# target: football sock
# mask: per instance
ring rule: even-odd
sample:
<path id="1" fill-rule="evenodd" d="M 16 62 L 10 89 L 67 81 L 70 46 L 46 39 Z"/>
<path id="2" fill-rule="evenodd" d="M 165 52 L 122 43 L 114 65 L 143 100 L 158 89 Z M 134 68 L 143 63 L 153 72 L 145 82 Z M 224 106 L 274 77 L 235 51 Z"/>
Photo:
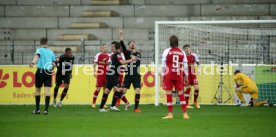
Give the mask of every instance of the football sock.
<path id="1" fill-rule="evenodd" d="M 112 102 L 111 107 L 112 107 L 116 106 L 117 100 L 118 98 L 119 100 L 120 92 L 115 91 L 114 93 Z"/>
<path id="2" fill-rule="evenodd" d="M 58 93 L 59 87 L 57 84 L 54 89 L 54 99 L 56 99 Z"/>
<path id="3" fill-rule="evenodd" d="M 95 90 L 94 92 L 93 99 L 92 103 L 95 104 L 99 93 L 99 91 Z"/>
<path id="4" fill-rule="evenodd" d="M 105 104 L 108 97 L 108 94 L 104 93 L 102 97 L 101 106 L 100 104 L 100 109 L 103 109 Z"/>
<path id="5" fill-rule="evenodd" d="M 121 104 L 120 99 L 117 99 L 116 105 L 119 106 L 120 106 L 120 102 Z"/>
<path id="6" fill-rule="evenodd" d="M 172 104 L 173 106 L 172 101 L 172 94 L 168 94 L 166 95 L 167 97 L 167 104 L 168 112 L 171 113 L 172 113 L 173 108 Z"/>
<path id="7" fill-rule="evenodd" d="M 139 105 L 140 98 L 140 94 L 135 94 L 135 105 L 134 109 L 137 109 Z"/>
<path id="8" fill-rule="evenodd" d="M 199 90 L 194 90 L 194 102 L 198 102 L 197 101 L 199 94 Z"/>
<path id="9" fill-rule="evenodd" d="M 50 100 L 50 96 L 46 96 L 45 99 L 45 110 L 48 111 Z"/>
<path id="10" fill-rule="evenodd" d="M 257 107 L 264 106 L 264 104 L 267 104 L 267 101 L 259 101 L 261 102 L 257 102 L 256 105 Z"/>
<path id="11" fill-rule="evenodd" d="M 184 94 L 180 94 L 178 95 L 180 102 L 180 104 L 182 108 L 182 110 L 185 114 L 187 105 L 186 103 L 187 101 L 185 99 Z"/>
<path id="12" fill-rule="evenodd" d="M 64 97 L 67 95 L 68 89 L 69 88 L 64 88 L 64 89 L 61 96 L 60 101 L 63 101 Z"/>
<path id="13" fill-rule="evenodd" d="M 191 88 L 187 88 L 185 92 L 185 96 L 186 100 L 185 98 L 187 105 L 189 105 L 189 100 Z"/>
<path id="14" fill-rule="evenodd" d="M 40 110 L 40 95 L 36 95 L 35 98 L 36 106 L 36 110 Z"/>
<path id="15" fill-rule="evenodd" d="M 125 104 L 128 104 L 129 103 L 125 95 L 126 94 L 122 94 L 121 99 Z"/>

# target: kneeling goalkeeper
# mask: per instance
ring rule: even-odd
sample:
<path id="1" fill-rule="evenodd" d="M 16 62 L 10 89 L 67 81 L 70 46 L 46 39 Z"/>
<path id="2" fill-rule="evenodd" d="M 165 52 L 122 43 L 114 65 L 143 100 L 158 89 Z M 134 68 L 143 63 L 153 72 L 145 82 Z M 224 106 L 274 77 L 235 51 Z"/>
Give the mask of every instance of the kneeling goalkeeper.
<path id="1" fill-rule="evenodd" d="M 267 101 L 259 101 L 258 98 L 258 88 L 256 84 L 250 77 L 245 74 L 241 73 L 241 71 L 237 70 L 234 73 L 234 80 L 237 86 L 235 90 L 236 94 L 240 100 L 241 102 L 241 106 L 247 106 L 246 103 L 246 102 L 242 94 L 242 93 L 246 94 L 250 94 L 253 106 L 258 107 L 268 103 Z"/>

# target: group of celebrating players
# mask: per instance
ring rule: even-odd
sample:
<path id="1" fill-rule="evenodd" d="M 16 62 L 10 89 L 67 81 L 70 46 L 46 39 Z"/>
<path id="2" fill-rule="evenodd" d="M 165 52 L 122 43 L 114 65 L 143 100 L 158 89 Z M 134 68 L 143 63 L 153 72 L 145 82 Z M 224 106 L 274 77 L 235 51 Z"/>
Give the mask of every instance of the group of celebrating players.
<path id="1" fill-rule="evenodd" d="M 96 106 L 96 100 L 102 87 L 104 91 L 102 98 L 101 104 L 99 110 L 101 112 L 106 112 L 105 105 L 108 95 L 114 87 L 114 93 L 112 103 L 110 109 L 112 111 L 120 111 L 116 106 L 116 101 L 122 99 L 125 104 L 125 110 L 129 110 L 130 104 L 127 99 L 125 95 L 127 89 L 129 89 L 132 83 L 135 90 L 135 103 L 134 112 L 142 112 L 138 107 L 140 98 L 141 81 L 141 77 L 139 72 L 141 55 L 140 53 L 135 51 L 136 46 L 134 41 L 129 41 L 127 50 L 123 40 L 122 32 L 120 32 L 120 42 L 112 42 L 112 46 L 111 48 L 112 52 L 110 56 L 106 53 L 107 49 L 106 45 L 101 45 L 101 52 L 96 55 L 94 62 L 94 68 L 96 71 L 96 65 L 99 65 L 95 74 L 94 74 L 97 79 L 96 89 L 93 96 L 92 107 L 95 108 Z M 178 48 L 178 39 L 176 36 L 172 36 L 170 39 L 171 48 L 165 50 L 162 58 L 164 71 L 162 74 L 162 79 L 164 83 L 163 87 L 167 92 L 167 101 L 169 113 L 164 119 L 168 119 L 173 118 L 172 113 L 172 90 L 175 89 L 178 93 L 183 110 L 185 119 L 188 119 L 189 117 L 186 112 L 186 107 L 192 108 L 188 103 L 189 98 L 190 94 L 190 86 L 194 86 L 195 91 L 194 94 L 194 103 L 196 108 L 201 108 L 197 100 L 199 91 L 197 78 L 194 69 L 195 64 L 199 65 L 199 61 L 198 57 L 195 53 L 191 53 L 191 49 L 190 45 L 184 45 L 183 50 L 184 48 L 185 52 Z M 185 98 L 183 93 L 184 85 L 186 87 Z M 126 68 L 122 65 L 127 64 Z M 123 78 L 123 73 L 125 73 L 125 77 Z M 184 76 L 187 79 L 183 80 Z M 185 70 L 182 68 L 187 68 Z"/>
<path id="2" fill-rule="evenodd" d="M 101 89 L 104 90 L 99 108 L 99 112 L 107 112 L 106 105 L 105 106 L 109 93 L 113 90 L 113 97 L 109 110 L 118 112 L 121 111 L 117 108 L 118 100 L 122 100 L 125 104 L 125 110 L 128 110 L 131 105 L 125 95 L 132 83 L 135 91 L 134 112 L 141 112 L 139 106 L 140 96 L 140 92 L 142 85 L 140 71 L 141 53 L 137 52 L 135 41 L 128 41 L 128 49 L 123 40 L 123 32 L 120 30 L 120 42 L 115 41 L 111 43 L 111 48 L 112 54 L 107 54 L 107 45 L 101 45 L 100 49 L 100 53 L 96 54 L 94 61 L 94 75 L 96 78 L 96 88 L 93 94 L 92 101 L 92 108 L 96 108 L 96 100 Z M 172 109 L 172 90 L 176 90 L 178 94 L 184 115 L 184 119 L 188 119 L 189 117 L 185 108 L 192 108 L 188 103 L 190 92 L 190 86 L 194 86 L 195 91 L 194 94 L 194 104 L 196 108 L 201 108 L 197 100 L 199 91 L 198 88 L 198 83 L 194 69 L 195 64 L 199 65 L 199 60 L 196 54 L 192 53 L 189 45 L 184 45 L 183 50 L 178 47 L 178 38 L 174 35 L 170 37 L 170 47 L 164 51 L 162 58 L 162 81 L 164 90 L 166 90 L 167 98 L 167 103 L 169 114 L 162 118 L 169 119 L 173 118 Z M 43 84 L 45 88 L 45 109 L 44 114 L 48 114 L 48 110 L 50 99 L 51 78 L 53 67 L 57 66 L 56 79 L 56 85 L 54 89 L 54 96 L 53 105 L 56 107 L 62 107 L 62 102 L 68 92 L 70 81 L 72 77 L 72 69 L 71 69 L 75 59 L 70 48 L 66 48 L 65 53 L 56 59 L 53 52 L 47 47 L 47 39 L 42 37 L 41 42 L 42 47 L 38 49 L 30 66 L 31 68 L 35 64 L 37 64 L 36 79 L 36 95 L 35 100 L 36 104 L 36 108 L 33 112 L 33 114 L 40 114 L 40 90 Z M 58 103 L 56 100 L 59 88 L 62 83 L 64 83 L 64 88 Z M 184 96 L 184 86 L 187 88 Z"/>
<path id="3" fill-rule="evenodd" d="M 110 109 L 112 111 L 120 111 L 116 106 L 117 102 L 121 99 L 125 102 L 126 106 L 126 111 L 131 105 L 126 98 L 125 94 L 132 84 L 135 90 L 135 101 L 134 112 L 142 112 L 139 108 L 140 94 L 141 85 L 140 66 L 141 54 L 135 50 L 136 45 L 134 41 L 129 41 L 128 48 L 125 45 L 123 39 L 123 34 L 124 33 L 120 32 L 120 42 L 115 41 L 111 43 L 111 54 L 107 54 L 107 46 L 102 44 L 101 48 L 101 52 L 95 56 L 94 65 L 94 75 L 96 78 L 96 88 L 93 94 L 92 101 L 92 108 L 96 108 L 96 99 L 102 87 L 104 91 L 99 109 L 100 112 L 108 112 L 104 107 L 109 94 L 112 89 L 114 91 L 112 103 Z M 45 109 L 44 114 L 48 114 L 48 110 L 50 101 L 50 89 L 52 81 L 53 66 L 57 66 L 56 79 L 56 85 L 54 89 L 54 96 L 53 105 L 56 107 L 62 107 L 62 101 L 66 96 L 69 88 L 70 80 L 72 77 L 72 66 L 74 63 L 74 57 L 70 48 L 65 48 L 65 53 L 56 59 L 54 53 L 48 47 L 47 42 L 48 42 L 47 38 L 42 38 L 40 42 L 41 46 L 36 52 L 32 62 L 28 65 L 32 68 L 36 63 L 37 69 L 35 76 L 35 82 L 36 92 L 35 97 L 36 109 L 31 113 L 36 114 L 40 114 L 40 91 L 43 84 L 45 88 Z M 59 101 L 58 103 L 56 100 L 58 93 L 59 88 L 63 82 L 64 84 L 64 88 Z"/>
<path id="4" fill-rule="evenodd" d="M 112 88 L 114 92 L 112 102 L 110 108 L 111 111 L 121 111 L 117 107 L 118 100 L 122 100 L 125 104 L 125 111 L 132 105 L 128 101 L 125 95 L 128 90 L 132 84 L 135 90 L 135 101 L 134 112 L 141 112 L 139 107 L 140 95 L 141 84 L 142 86 L 141 79 L 140 70 L 141 54 L 135 50 L 136 46 L 135 41 L 129 41 L 127 49 L 125 45 L 123 39 L 123 33 L 124 32 L 120 31 L 120 42 L 115 41 L 111 43 L 111 49 L 112 53 L 107 55 L 107 46 L 102 44 L 101 49 L 101 53 L 99 53 L 95 56 L 94 65 L 94 70 L 98 70 L 93 73 L 97 80 L 96 85 L 96 89 L 93 95 L 92 108 L 96 108 L 96 100 L 102 87 L 104 92 L 102 98 L 101 103 L 99 108 L 99 112 L 105 112 L 109 111 L 105 109 L 105 105 L 109 94 Z"/>
<path id="5" fill-rule="evenodd" d="M 125 104 L 125 110 L 128 110 L 131 105 L 125 95 L 132 83 L 135 91 L 135 101 L 134 112 L 141 112 L 139 107 L 140 97 L 140 92 L 142 85 L 140 71 L 141 53 L 137 52 L 135 41 L 128 41 L 128 49 L 123 40 L 123 32 L 120 30 L 120 42 L 115 41 L 111 43 L 111 54 L 107 54 L 107 46 L 103 44 L 100 48 L 101 52 L 96 55 L 94 61 L 94 75 L 96 78 L 96 88 L 93 94 L 92 101 L 92 108 L 96 108 L 96 100 L 101 89 L 104 91 L 102 97 L 99 112 L 107 112 L 106 105 L 105 106 L 109 93 L 113 90 L 113 98 L 109 110 L 118 112 L 120 111 L 116 106 L 118 105 L 118 101 L 122 100 Z M 173 98 L 172 91 L 177 91 L 183 113 L 183 119 L 189 119 L 187 108 L 193 108 L 189 104 L 189 99 L 192 85 L 194 89 L 194 107 L 196 108 L 200 108 L 198 101 L 199 90 L 197 76 L 200 72 L 199 57 L 194 53 L 192 53 L 190 45 L 184 45 L 183 50 L 179 48 L 179 41 L 177 36 L 173 35 L 169 38 L 170 47 L 164 50 L 162 57 L 162 64 L 161 81 L 163 88 L 166 92 L 168 113 L 163 119 L 173 119 Z M 36 63 L 37 67 L 37 70 L 35 74 L 35 88 L 36 86 L 35 101 L 36 107 L 32 114 L 40 114 L 40 91 L 43 84 L 45 88 L 45 107 L 44 114 L 48 114 L 48 110 L 50 101 L 50 89 L 52 81 L 52 75 L 54 66 L 57 66 L 56 79 L 56 85 L 54 89 L 54 96 L 53 105 L 56 107 L 62 107 L 62 101 L 66 96 L 69 88 L 70 80 L 72 77 L 72 66 L 74 63 L 75 58 L 72 54 L 72 50 L 69 48 L 65 48 L 65 53 L 56 59 L 54 53 L 47 46 L 48 38 L 42 38 L 40 42 L 42 46 L 36 52 L 32 62 L 28 65 L 32 68 Z M 268 101 L 258 101 L 258 88 L 255 82 L 246 75 L 237 70 L 236 69 L 234 80 L 237 86 L 235 90 L 238 97 L 241 101 L 241 106 L 246 106 L 246 102 L 242 94 L 250 94 L 252 106 L 262 106 L 268 103 Z M 64 88 L 58 103 L 56 100 L 59 88 L 62 83 L 64 83 Z M 198 70 L 195 73 L 195 65 L 197 65 Z"/>

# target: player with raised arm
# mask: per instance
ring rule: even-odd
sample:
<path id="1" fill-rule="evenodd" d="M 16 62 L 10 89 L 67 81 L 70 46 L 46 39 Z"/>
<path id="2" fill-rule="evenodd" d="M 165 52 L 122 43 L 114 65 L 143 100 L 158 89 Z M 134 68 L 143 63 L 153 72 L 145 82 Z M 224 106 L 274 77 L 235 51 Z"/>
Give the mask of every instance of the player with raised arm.
<path id="1" fill-rule="evenodd" d="M 132 58 L 128 60 L 123 60 L 121 54 L 121 46 L 119 42 L 115 42 L 115 51 L 111 57 L 111 63 L 107 72 L 106 77 L 107 82 L 106 84 L 106 88 L 102 98 L 101 104 L 99 110 L 99 112 L 104 112 L 108 111 L 104 109 L 104 106 L 108 97 L 108 95 L 113 88 L 114 88 L 114 93 L 112 103 L 110 109 L 112 111 L 121 111 L 116 107 L 117 99 L 119 99 L 120 98 L 122 93 L 121 90 L 123 90 L 119 87 L 121 87 L 119 77 L 122 65 L 127 64 L 129 63 L 137 60 L 136 58 Z"/>
<path id="2" fill-rule="evenodd" d="M 119 78 L 120 83 L 120 87 L 123 87 L 124 77 L 125 66 L 123 64 L 120 69 Z M 110 57 L 111 57 L 116 50 L 115 49 L 115 44 L 118 42 L 114 41 L 111 43 L 111 49 L 112 53 L 108 55 L 110 56 L 108 57 Z M 124 94 L 121 96 L 121 98 L 126 105 L 126 107 L 129 107 L 130 106 L 130 102 L 129 104 L 128 100 Z M 123 60 L 127 60 L 125 58 L 125 56 L 122 51 L 122 49 L 120 53 L 120 54 Z M 117 105 L 121 104 L 120 103 L 120 99 L 117 100 Z M 111 61 L 111 59 L 109 58 L 109 64 Z"/>
<path id="3" fill-rule="evenodd" d="M 94 75 L 96 78 L 96 88 L 93 94 L 92 104 L 92 108 L 96 108 L 96 101 L 99 93 L 102 87 L 104 92 L 105 90 L 106 78 L 107 64 L 108 66 L 109 55 L 107 53 L 107 47 L 104 43 L 100 48 L 100 53 L 96 54 L 94 61 L 93 68 L 94 66 Z M 97 70 L 96 68 L 97 65 Z"/>
<path id="4" fill-rule="evenodd" d="M 162 73 L 161 82 L 163 83 L 163 87 L 166 92 L 167 99 L 168 115 L 162 118 L 165 119 L 172 119 L 173 117 L 173 105 L 172 90 L 175 89 L 178 93 L 179 98 L 181 107 L 182 107 L 183 117 L 185 119 L 189 119 L 189 118 L 186 107 L 186 101 L 183 93 L 184 87 L 184 80 L 187 81 L 188 69 L 187 63 L 187 59 L 185 53 L 179 48 L 178 47 L 178 37 L 174 35 L 172 35 L 169 40 L 170 42 L 170 48 L 167 48 L 164 52 L 162 56 Z M 185 72 L 185 78 L 184 76 L 183 72 L 184 74 Z"/>
<path id="5" fill-rule="evenodd" d="M 72 69 L 74 62 L 75 58 L 72 54 L 72 50 L 70 48 L 66 48 L 65 50 L 65 54 L 63 54 L 57 59 L 55 63 L 56 63 L 57 67 L 56 80 L 56 85 L 54 89 L 54 98 L 53 103 L 54 107 L 62 107 L 62 102 L 65 97 L 67 94 L 69 88 L 70 80 L 72 77 Z M 59 88 L 62 83 L 63 80 L 64 84 L 64 88 L 59 101 L 57 105 L 56 100 Z"/>
<path id="6" fill-rule="evenodd" d="M 135 62 L 128 63 L 127 66 L 125 73 L 126 73 L 125 75 L 123 87 L 123 97 L 132 84 L 135 91 L 135 101 L 134 99 L 135 104 L 134 108 L 134 112 L 141 112 L 141 110 L 139 108 L 140 96 L 141 82 L 140 67 L 141 57 L 141 53 L 140 53 L 135 50 L 136 46 L 135 41 L 129 41 L 128 44 L 128 50 L 126 47 L 123 40 L 123 33 L 124 32 L 120 31 L 120 41 L 122 48 L 124 54 L 126 59 L 131 59 L 131 56 L 134 56 L 139 59 Z M 125 109 L 126 110 L 128 110 L 128 106 L 129 108 L 131 104 L 127 103 Z"/>
<path id="7" fill-rule="evenodd" d="M 189 100 L 191 88 L 192 85 L 194 88 L 194 104 L 195 108 L 200 108 L 200 106 L 198 102 L 199 90 L 198 82 L 197 78 L 197 74 L 201 74 L 200 73 L 200 66 L 199 59 L 197 55 L 197 54 L 191 52 L 191 46 L 187 44 L 183 46 L 184 51 L 185 51 L 188 62 L 188 83 L 184 85 L 186 88 L 185 95 L 187 103 L 187 108 L 193 108 L 193 107 L 189 105 Z M 195 64 L 197 65 L 198 69 L 197 73 L 195 71 Z"/>

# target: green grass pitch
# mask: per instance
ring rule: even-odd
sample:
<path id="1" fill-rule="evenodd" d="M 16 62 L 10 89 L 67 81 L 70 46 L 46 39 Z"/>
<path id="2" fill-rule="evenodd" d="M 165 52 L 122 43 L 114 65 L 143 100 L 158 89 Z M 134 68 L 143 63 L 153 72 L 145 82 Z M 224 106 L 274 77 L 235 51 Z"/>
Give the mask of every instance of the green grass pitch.
<path id="1" fill-rule="evenodd" d="M 249 108 L 244 108 L 233 106 L 204 106 L 200 109 L 189 109 L 191 120 L 183 120 L 179 105 L 174 107 L 174 119 L 170 120 L 162 120 L 161 118 L 166 115 L 167 111 L 165 106 L 156 107 L 152 105 L 142 105 L 141 108 L 143 112 L 141 113 L 135 113 L 131 111 L 113 112 L 101 113 L 87 105 L 83 105 L 79 106 L 75 105 L 64 105 L 62 109 L 50 107 L 49 115 L 32 115 L 31 112 L 35 106 L 8 106 L 2 105 L 0 108 L 0 136 L 3 137 L 271 137 L 275 136 L 276 131 L 276 111 L 275 107 Z M 123 106 L 118 107 L 123 110 Z"/>

